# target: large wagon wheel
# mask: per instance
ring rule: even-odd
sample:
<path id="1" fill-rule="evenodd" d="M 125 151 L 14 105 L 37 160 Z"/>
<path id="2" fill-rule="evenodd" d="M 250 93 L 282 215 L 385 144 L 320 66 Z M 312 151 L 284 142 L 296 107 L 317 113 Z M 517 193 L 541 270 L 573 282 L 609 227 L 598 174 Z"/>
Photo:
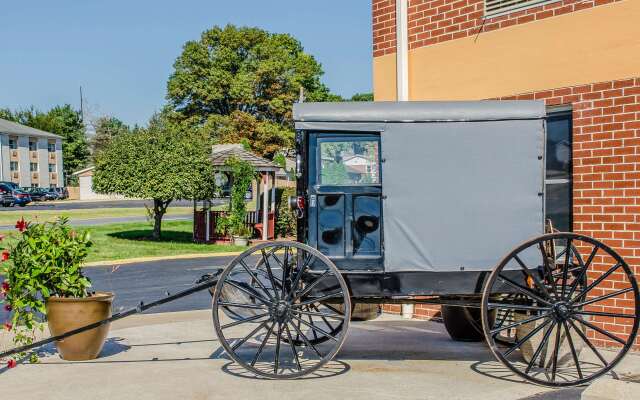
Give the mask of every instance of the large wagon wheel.
<path id="1" fill-rule="evenodd" d="M 317 370 L 333 358 L 344 342 L 350 321 L 351 305 L 348 288 L 338 269 L 329 259 L 313 248 L 296 242 L 262 243 L 244 252 L 233 260 L 224 270 L 214 290 L 212 310 L 214 325 L 219 339 L 227 354 L 236 362 L 251 372 L 265 377 L 281 379 L 300 377 Z M 321 344 L 312 342 L 313 334 L 326 337 L 326 342 Z M 340 330 L 328 332 L 325 320 L 332 325 L 340 324 Z"/>
<path id="2" fill-rule="evenodd" d="M 571 233 L 553 233 L 538 237 L 519 246 L 503 259 L 490 275 L 483 292 L 482 307 L 484 334 L 492 352 L 505 366 L 529 381 L 548 386 L 566 386 L 583 384 L 608 372 L 620 361 L 633 344 L 638 330 L 640 311 L 640 296 L 635 278 L 627 263 L 612 249 L 593 238 Z M 496 327 L 490 325 L 488 315 L 491 310 L 510 313 L 516 317 L 514 322 Z M 497 338 L 504 330 L 518 330 L 514 344 L 501 345 Z M 622 325 L 625 333 L 608 331 L 611 324 Z M 506 296 L 508 292 L 519 296 Z M 610 348 L 605 351 L 597 346 Z"/>

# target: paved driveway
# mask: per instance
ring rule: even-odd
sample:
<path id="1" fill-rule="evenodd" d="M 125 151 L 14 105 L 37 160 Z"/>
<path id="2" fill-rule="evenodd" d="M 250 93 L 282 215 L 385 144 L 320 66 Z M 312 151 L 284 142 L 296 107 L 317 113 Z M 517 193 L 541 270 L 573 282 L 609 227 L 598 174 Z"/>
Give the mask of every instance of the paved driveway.
<path id="1" fill-rule="evenodd" d="M 40 365 L 22 365 L 15 369 L 0 372 L 0 382 L 3 398 L 26 399 L 171 399 L 325 399 L 329 400 L 416 399 L 454 400 L 461 399 L 578 399 L 581 389 L 559 392 L 521 382 L 492 358 L 483 343 L 460 343 L 451 341 L 440 323 L 412 320 L 401 320 L 396 317 L 385 316 L 373 321 L 353 324 L 346 342 L 337 359 L 307 379 L 273 381 L 254 378 L 228 360 L 214 335 L 209 311 L 199 311 L 138 316 L 122 321 L 114 326 L 101 358 L 90 362 L 65 362 L 54 356 L 46 357 Z"/>

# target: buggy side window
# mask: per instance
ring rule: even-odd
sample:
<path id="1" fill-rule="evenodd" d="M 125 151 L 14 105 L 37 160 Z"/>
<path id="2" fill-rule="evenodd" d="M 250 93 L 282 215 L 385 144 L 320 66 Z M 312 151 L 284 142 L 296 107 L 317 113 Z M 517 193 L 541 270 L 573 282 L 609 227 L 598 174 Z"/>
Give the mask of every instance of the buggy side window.
<path id="1" fill-rule="evenodd" d="M 331 140 L 319 140 L 319 153 L 320 157 L 319 174 L 319 184 L 324 185 L 348 186 L 359 185 L 375 185 L 380 184 L 379 144 L 378 140 L 341 140 L 329 139 Z"/>

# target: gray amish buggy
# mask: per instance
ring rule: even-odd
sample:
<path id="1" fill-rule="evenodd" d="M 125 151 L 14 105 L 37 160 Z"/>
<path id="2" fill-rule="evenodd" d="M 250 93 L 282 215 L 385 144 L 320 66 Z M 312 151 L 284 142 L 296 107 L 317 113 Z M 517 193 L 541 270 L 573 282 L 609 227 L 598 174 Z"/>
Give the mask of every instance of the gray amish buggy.
<path id="1" fill-rule="evenodd" d="M 579 234 L 555 232 L 545 220 L 545 105 L 539 101 L 479 101 L 475 102 L 431 102 L 305 103 L 295 105 L 297 196 L 289 201 L 298 218 L 297 241 L 264 242 L 246 250 L 221 271 L 203 277 L 193 288 L 115 315 L 109 319 L 35 344 L 53 341 L 202 290 L 211 289 L 213 322 L 218 337 L 228 356 L 252 373 L 276 379 L 301 377 L 318 370 L 336 355 L 345 341 L 354 311 L 363 304 L 440 304 L 446 329 L 455 340 L 485 340 L 495 357 L 516 374 L 539 385 L 562 386 L 583 384 L 610 371 L 632 347 L 637 334 L 640 296 L 632 269 L 614 250 L 598 240 Z"/>

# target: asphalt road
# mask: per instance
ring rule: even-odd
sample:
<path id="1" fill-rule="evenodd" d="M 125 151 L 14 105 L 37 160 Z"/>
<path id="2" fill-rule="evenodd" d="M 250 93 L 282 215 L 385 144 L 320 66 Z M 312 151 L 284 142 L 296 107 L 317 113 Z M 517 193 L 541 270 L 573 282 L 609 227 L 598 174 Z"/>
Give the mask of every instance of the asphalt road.
<path id="1" fill-rule="evenodd" d="M 116 200 L 112 201 L 70 201 L 40 202 L 33 202 L 24 208 L 16 207 L 0 207 L 0 212 L 4 211 L 23 210 L 66 210 L 83 209 L 106 208 L 140 208 L 145 205 L 152 206 L 153 202 L 150 200 Z M 175 207 L 180 206 L 193 207 L 193 201 L 189 200 L 179 200 L 177 201 L 173 201 L 170 206 Z M 214 200 L 213 205 L 222 204 L 225 200 Z"/>

